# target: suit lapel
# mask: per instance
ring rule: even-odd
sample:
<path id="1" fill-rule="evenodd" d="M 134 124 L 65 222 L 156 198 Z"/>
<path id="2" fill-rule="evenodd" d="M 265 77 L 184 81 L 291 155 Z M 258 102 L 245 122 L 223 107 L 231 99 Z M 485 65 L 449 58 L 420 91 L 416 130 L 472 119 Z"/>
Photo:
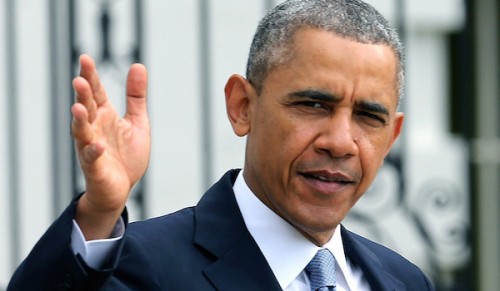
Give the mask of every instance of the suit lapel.
<path id="1" fill-rule="evenodd" d="M 282 290 L 262 253 L 246 228 L 232 190 L 232 186 L 239 171 L 230 171 L 203 196 L 195 210 L 195 234 L 194 243 L 215 257 L 214 263 L 208 266 L 204 271 L 206 276 L 218 290 Z"/>
<path id="2" fill-rule="evenodd" d="M 385 271 L 378 257 L 371 250 L 361 243 L 349 232 L 342 226 L 342 237 L 346 256 L 357 265 L 361 268 L 372 290 L 379 290 L 404 291 L 406 289 L 403 283 L 389 273 Z"/>
<path id="3" fill-rule="evenodd" d="M 206 267 L 205 274 L 207 277 L 218 290 L 282 290 L 263 256 L 256 246 L 254 242 L 248 239 L 241 239 L 218 260 L 207 268 Z"/>

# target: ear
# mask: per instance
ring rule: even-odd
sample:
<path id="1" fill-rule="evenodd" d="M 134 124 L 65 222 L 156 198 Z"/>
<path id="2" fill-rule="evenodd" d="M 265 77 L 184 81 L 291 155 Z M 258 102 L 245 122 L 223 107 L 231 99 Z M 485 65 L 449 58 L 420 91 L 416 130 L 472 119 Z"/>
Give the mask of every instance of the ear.
<path id="1" fill-rule="evenodd" d="M 237 136 L 244 136 L 248 134 L 250 130 L 251 110 L 251 104 L 253 104 L 253 99 L 256 95 L 256 93 L 249 81 L 240 75 L 234 74 L 228 80 L 225 87 L 225 92 L 226 108 L 229 120 L 234 131 Z"/>
<path id="2" fill-rule="evenodd" d="M 390 139 L 385 155 L 387 155 L 395 142 L 400 135 L 401 134 L 404 118 L 404 114 L 401 112 L 396 112 L 393 126 Z"/>

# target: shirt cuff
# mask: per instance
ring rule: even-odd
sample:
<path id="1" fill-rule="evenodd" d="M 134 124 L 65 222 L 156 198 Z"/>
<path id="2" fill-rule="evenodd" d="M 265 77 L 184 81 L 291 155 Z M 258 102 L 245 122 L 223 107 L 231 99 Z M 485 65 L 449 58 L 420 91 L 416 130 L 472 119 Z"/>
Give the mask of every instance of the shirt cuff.
<path id="1" fill-rule="evenodd" d="M 80 254 L 83 259 L 88 266 L 95 269 L 99 269 L 104 261 L 108 258 L 112 251 L 119 243 L 125 232 L 125 225 L 123 219 L 120 217 L 116 224 L 110 239 L 102 239 L 86 241 L 84 236 L 80 228 L 73 218 L 73 226 L 71 236 L 71 246 L 74 254 Z"/>

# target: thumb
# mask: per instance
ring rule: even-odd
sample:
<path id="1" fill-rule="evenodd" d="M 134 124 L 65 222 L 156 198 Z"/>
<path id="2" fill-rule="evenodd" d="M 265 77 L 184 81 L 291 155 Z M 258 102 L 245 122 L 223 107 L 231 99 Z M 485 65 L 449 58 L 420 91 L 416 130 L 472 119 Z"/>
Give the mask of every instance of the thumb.
<path id="1" fill-rule="evenodd" d="M 126 114 L 132 116 L 143 117 L 147 116 L 147 104 L 146 100 L 147 90 L 147 70 L 145 66 L 141 64 L 133 64 L 130 68 L 128 73 L 126 89 L 127 100 L 126 105 Z"/>

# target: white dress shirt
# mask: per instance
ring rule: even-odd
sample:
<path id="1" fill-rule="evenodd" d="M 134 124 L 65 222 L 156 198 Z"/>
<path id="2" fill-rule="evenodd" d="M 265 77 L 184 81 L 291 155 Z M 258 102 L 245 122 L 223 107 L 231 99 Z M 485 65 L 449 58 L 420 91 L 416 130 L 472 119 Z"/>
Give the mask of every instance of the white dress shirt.
<path id="1" fill-rule="evenodd" d="M 310 291 L 308 275 L 303 271 L 309 262 L 320 248 L 308 240 L 286 221 L 272 211 L 256 197 L 245 182 L 241 171 L 238 176 L 233 187 L 236 199 L 247 228 L 262 252 L 282 289 L 286 291 Z M 336 273 L 337 291 L 351 290 L 362 291 L 369 291 L 370 288 L 360 269 L 352 264 L 345 255 L 340 230 L 338 226 L 331 240 L 322 247 L 329 249 L 336 259 Z M 98 268 L 110 252 L 118 243 L 124 233 L 123 221 L 120 219 L 115 228 L 113 238 L 100 240 L 86 241 L 77 223 L 73 221 L 72 239 L 71 245 L 75 254 L 79 253 L 90 267 Z"/>
<path id="2" fill-rule="evenodd" d="M 233 187 L 238 205 L 246 225 L 259 247 L 283 290 L 288 291 L 310 290 L 308 277 L 304 270 L 320 248 L 307 239 L 291 225 L 271 210 L 254 195 L 245 182 L 241 171 L 238 176 Z M 337 291 L 352 290 L 361 291 L 370 290 L 361 270 L 352 264 L 345 256 L 341 234 L 340 227 L 337 227 L 331 240 L 321 247 L 329 249 L 336 259 L 336 273 Z"/>

